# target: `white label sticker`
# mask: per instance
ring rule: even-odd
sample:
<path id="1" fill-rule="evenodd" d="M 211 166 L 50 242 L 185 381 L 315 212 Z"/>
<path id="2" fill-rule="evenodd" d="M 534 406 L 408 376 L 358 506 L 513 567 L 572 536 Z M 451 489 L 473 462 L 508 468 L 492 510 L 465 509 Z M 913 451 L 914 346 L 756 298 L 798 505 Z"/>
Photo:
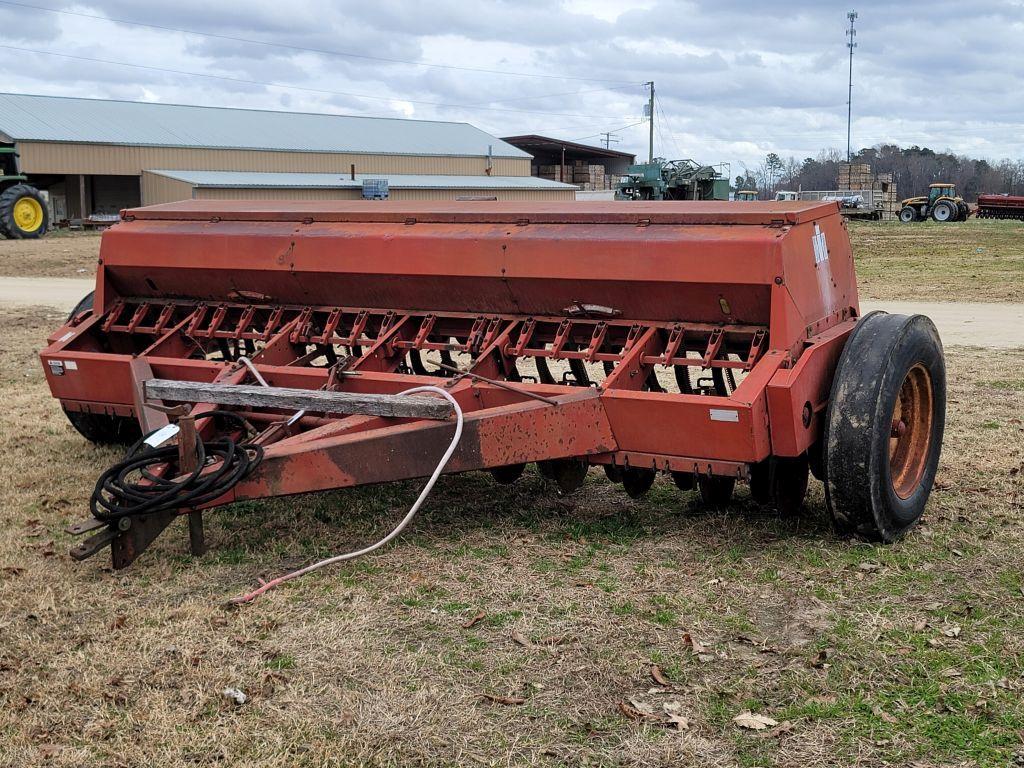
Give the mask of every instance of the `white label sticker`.
<path id="1" fill-rule="evenodd" d="M 817 222 L 814 222 L 814 229 L 815 233 L 812 237 L 812 244 L 814 252 L 815 264 L 820 264 L 828 259 L 828 250 L 825 235 L 821 230 Z"/>
<path id="2" fill-rule="evenodd" d="M 737 410 L 729 409 L 722 409 L 710 408 L 710 419 L 714 421 L 727 422 L 739 422 L 739 414 Z"/>
<path id="3" fill-rule="evenodd" d="M 77 362 L 69 360 L 64 362 L 66 370 L 78 370 Z"/>
<path id="4" fill-rule="evenodd" d="M 150 435 L 144 442 L 151 447 L 158 448 L 179 433 L 180 429 L 177 424 L 168 424 Z"/>
<path id="5" fill-rule="evenodd" d="M 62 343 L 75 336 L 75 331 L 69 331 L 58 339 L 58 343 Z"/>

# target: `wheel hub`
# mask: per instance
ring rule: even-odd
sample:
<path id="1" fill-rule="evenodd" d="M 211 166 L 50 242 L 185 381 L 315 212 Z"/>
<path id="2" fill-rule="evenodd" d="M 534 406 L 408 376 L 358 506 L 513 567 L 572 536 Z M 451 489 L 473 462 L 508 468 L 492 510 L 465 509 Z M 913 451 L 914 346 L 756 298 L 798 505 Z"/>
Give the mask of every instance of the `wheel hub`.
<path id="1" fill-rule="evenodd" d="M 932 381 L 927 369 L 919 362 L 908 371 L 901 386 L 892 417 L 889 448 L 891 481 L 894 491 L 900 498 L 905 499 L 912 495 L 919 484 L 927 466 L 932 431 L 933 401 Z"/>
<path id="2" fill-rule="evenodd" d="M 13 219 L 18 228 L 25 232 L 35 232 L 43 225 L 43 212 L 42 207 L 38 201 L 30 197 L 25 197 L 16 201 L 13 207 Z"/>

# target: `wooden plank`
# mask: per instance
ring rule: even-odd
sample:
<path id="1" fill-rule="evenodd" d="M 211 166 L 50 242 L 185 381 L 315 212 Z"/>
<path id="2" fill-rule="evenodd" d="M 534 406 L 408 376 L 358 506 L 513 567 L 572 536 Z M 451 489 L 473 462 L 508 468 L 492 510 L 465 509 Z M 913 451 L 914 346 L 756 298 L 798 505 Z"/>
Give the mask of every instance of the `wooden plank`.
<path id="1" fill-rule="evenodd" d="M 130 374 L 132 378 L 133 396 L 135 413 L 143 434 L 147 434 L 152 431 L 167 425 L 169 422 L 166 414 L 147 405 L 147 401 L 160 399 L 147 397 L 144 394 L 144 386 L 148 381 L 153 379 L 153 372 L 148 362 L 144 357 L 138 356 L 131 359 L 129 366 Z"/>
<path id="2" fill-rule="evenodd" d="M 363 394 L 318 390 L 178 381 L 150 378 L 145 384 L 145 398 L 168 401 L 271 408 L 286 410 L 305 410 L 314 412 L 445 420 L 452 414 L 451 405 L 445 400 L 429 397 L 374 394 Z"/>

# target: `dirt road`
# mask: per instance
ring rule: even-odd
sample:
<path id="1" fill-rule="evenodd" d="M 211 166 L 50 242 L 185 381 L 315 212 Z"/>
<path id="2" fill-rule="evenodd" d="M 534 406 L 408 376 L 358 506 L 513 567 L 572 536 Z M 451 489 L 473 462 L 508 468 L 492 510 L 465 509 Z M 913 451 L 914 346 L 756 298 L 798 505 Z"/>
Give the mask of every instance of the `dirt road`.
<path id="1" fill-rule="evenodd" d="M 948 302 L 886 302 L 866 301 L 861 304 L 864 313 L 878 309 L 893 313 L 924 314 L 933 319 L 946 346 L 960 345 L 993 348 L 1024 348 L 1024 304 Z M 37 305 L 51 306 L 68 311 L 87 293 L 92 290 L 94 284 L 92 280 L 39 277 L 26 278 L 2 277 L 0 281 L 0 306 Z"/>

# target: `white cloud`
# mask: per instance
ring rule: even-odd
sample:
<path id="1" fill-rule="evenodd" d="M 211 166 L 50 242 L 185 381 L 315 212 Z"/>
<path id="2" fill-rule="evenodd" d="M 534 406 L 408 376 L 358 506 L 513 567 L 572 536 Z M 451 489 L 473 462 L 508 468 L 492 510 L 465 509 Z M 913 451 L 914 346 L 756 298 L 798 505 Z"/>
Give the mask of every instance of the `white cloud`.
<path id="1" fill-rule="evenodd" d="M 576 140 L 614 129 L 623 139 L 616 147 L 647 155 L 647 125 L 637 125 L 647 95 L 640 83 L 654 79 L 660 99 L 656 153 L 754 165 L 767 150 L 802 158 L 828 147 L 846 148 L 846 4 L 801 0 L 781 4 L 736 0 L 563 0 L 479 1 L 345 0 L 260 0 L 232 4 L 193 0 L 157 5 L 124 0 L 82 0 L 55 5 L 71 12 L 207 32 L 221 37 L 200 36 L 76 16 L 0 6 L 1 79 L 6 89 L 26 92 L 467 121 L 498 135 L 538 132 Z M 897 7 L 880 0 L 856 0 L 860 15 L 853 101 L 855 148 L 885 141 L 924 145 L 994 158 L 1024 156 L 1024 7 L 1009 0 L 908 0 Z M 255 44 L 227 38 L 244 38 L 353 54 L 349 57 Z M 10 46 L 143 65 L 150 69 L 12 50 Z M 387 60 L 429 61 L 449 68 L 412 66 Z M 534 73 L 536 77 L 493 74 L 472 69 Z"/>

